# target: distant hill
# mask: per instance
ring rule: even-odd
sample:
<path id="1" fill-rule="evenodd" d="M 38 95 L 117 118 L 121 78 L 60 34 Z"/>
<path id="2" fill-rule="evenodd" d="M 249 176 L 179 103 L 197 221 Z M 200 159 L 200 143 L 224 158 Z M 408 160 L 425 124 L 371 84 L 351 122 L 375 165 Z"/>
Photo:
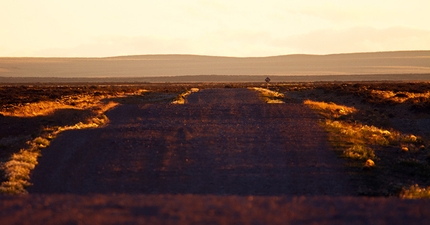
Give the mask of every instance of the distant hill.
<path id="1" fill-rule="evenodd" d="M 73 78 L 120 78 L 131 77 L 138 78 L 201 75 L 234 75 L 277 76 L 298 76 L 347 75 L 402 74 L 430 74 L 430 51 L 399 51 L 393 52 L 358 53 L 322 55 L 289 55 L 265 57 L 228 57 L 185 55 L 147 55 L 98 58 L 0 58 L 0 77 L 10 77 Z"/>

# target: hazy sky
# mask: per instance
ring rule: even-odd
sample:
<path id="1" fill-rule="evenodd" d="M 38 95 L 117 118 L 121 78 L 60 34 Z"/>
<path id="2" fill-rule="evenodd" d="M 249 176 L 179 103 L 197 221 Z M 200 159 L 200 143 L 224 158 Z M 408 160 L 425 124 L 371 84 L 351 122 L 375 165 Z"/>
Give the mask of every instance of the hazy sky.
<path id="1" fill-rule="evenodd" d="M 405 50 L 430 50 L 430 0 L 424 0 L 287 0 L 105 0 L 0 0 L 0 56 L 57 56 L 76 57 L 129 55 L 142 54 L 189 54 L 235 56 L 262 56 L 292 54 L 296 53 L 321 54 L 357 52 Z"/>

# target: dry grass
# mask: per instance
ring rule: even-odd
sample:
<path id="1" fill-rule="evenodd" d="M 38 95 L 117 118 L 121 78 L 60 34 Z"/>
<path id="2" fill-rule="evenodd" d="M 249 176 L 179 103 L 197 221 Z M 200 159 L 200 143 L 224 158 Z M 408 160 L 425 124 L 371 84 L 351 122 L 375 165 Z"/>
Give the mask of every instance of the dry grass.
<path id="1" fill-rule="evenodd" d="M 428 125 L 430 120 L 430 96 L 429 91 L 430 83 L 423 82 L 411 83 L 394 82 L 390 83 L 366 82 L 351 83 L 331 82 L 333 83 L 303 84 L 281 86 L 277 89 L 288 91 L 288 95 L 296 102 L 303 102 L 323 116 L 322 124 L 328 132 L 330 141 L 341 156 L 345 158 L 347 169 L 357 184 L 357 194 L 368 196 L 399 196 L 405 198 L 428 198 L 430 187 L 430 143 L 428 139 L 430 132 Z"/>
<path id="2" fill-rule="evenodd" d="M 390 101 L 399 104 L 403 103 L 409 100 L 413 101 L 415 99 L 429 99 L 430 97 L 430 91 L 422 93 L 411 92 L 403 91 L 397 92 L 389 90 L 371 90 L 370 93 L 372 96 L 383 101 Z"/>
<path id="3" fill-rule="evenodd" d="M 375 148 L 382 146 L 409 146 L 422 143 L 422 139 L 421 138 L 411 134 L 403 134 L 400 132 L 392 130 L 387 130 L 376 127 L 375 126 L 362 124 L 356 121 L 353 123 L 347 120 L 344 116 L 350 115 L 355 113 L 358 111 L 354 107 L 350 107 L 333 103 L 318 102 L 309 100 L 304 101 L 304 103 L 313 109 L 317 111 L 326 118 L 323 124 L 325 128 L 328 132 L 331 143 L 337 148 L 343 150 L 343 156 L 350 158 L 363 160 L 372 159 L 376 159 L 375 152 Z"/>
<path id="4" fill-rule="evenodd" d="M 103 107 L 109 107 L 109 104 L 104 103 L 107 99 L 114 98 L 123 98 L 136 95 L 141 95 L 148 91 L 141 89 L 131 93 L 116 93 L 115 95 L 109 94 L 101 94 L 97 95 L 81 94 L 66 96 L 64 96 L 58 99 L 47 101 L 42 101 L 15 105 L 11 107 L 7 108 L 2 108 L 0 112 L 3 116 L 24 117 L 30 117 L 47 115 L 57 110 L 62 109 L 84 109 L 99 110 L 103 111 Z"/>
<path id="5" fill-rule="evenodd" d="M 69 130 L 92 128 L 95 128 L 107 123 L 108 119 L 103 113 L 114 106 L 114 104 L 107 104 L 111 107 L 107 106 L 103 108 L 104 111 L 100 110 L 98 115 L 90 119 L 85 123 L 81 122 L 72 126 L 58 126 L 46 128 L 41 136 L 35 138 L 27 143 L 30 147 L 25 149 L 21 149 L 19 153 L 15 153 L 7 162 L 0 164 L 0 168 L 5 172 L 5 180 L 0 186 L 0 192 L 12 194 L 18 194 L 27 193 L 25 188 L 32 184 L 29 182 L 30 176 L 30 172 L 34 169 L 37 164 L 37 157 L 41 155 L 41 149 L 48 147 L 50 143 L 50 140 L 55 139 L 58 134 L 64 131 Z"/>
<path id="6" fill-rule="evenodd" d="M 185 100 L 187 96 L 191 94 L 192 93 L 197 92 L 200 90 L 197 88 L 191 88 L 191 89 L 180 94 L 170 103 L 173 104 L 185 104 Z"/>
<path id="7" fill-rule="evenodd" d="M 403 189 L 400 194 L 401 199 L 402 198 L 409 199 L 417 199 L 430 198 L 430 187 L 424 188 L 419 187 L 419 185 L 414 185 L 408 188 L 403 188 Z"/>
<path id="8" fill-rule="evenodd" d="M 26 193 L 25 188 L 30 185 L 29 178 L 30 171 L 37 165 L 37 158 L 41 153 L 43 148 L 49 147 L 50 141 L 56 138 L 59 133 L 68 130 L 94 128 L 104 125 L 109 121 L 104 113 L 119 104 L 142 104 L 158 102 L 170 102 L 182 87 L 174 85 L 164 85 L 158 86 L 144 85 L 157 92 L 148 92 L 138 86 L 121 85 L 117 86 L 102 85 L 98 86 L 85 86 L 22 86 L 10 87 L 1 91 L 2 99 L 2 104 L 0 108 L 0 113 L 5 121 L 15 122 L 19 125 L 11 127 L 14 133 L 0 139 L 0 147 L 3 151 L 0 160 L 0 173 L 3 177 L 1 181 L 0 192 L 15 194 Z M 27 121 L 31 121 L 32 126 L 41 126 L 26 129 L 24 134 L 16 130 L 20 124 Z"/>
<path id="9" fill-rule="evenodd" d="M 9 161 L 1 165 L 1 169 L 4 171 L 5 175 L 6 181 L 0 185 L 0 192 L 4 193 L 15 194 L 26 193 L 25 188 L 31 185 L 29 181 L 30 177 L 30 172 L 34 169 L 37 164 L 37 158 L 40 154 L 39 148 L 34 140 L 30 144 L 31 147 L 27 149 L 23 149 L 18 153 L 13 154 Z"/>
<path id="10" fill-rule="evenodd" d="M 327 118 L 337 118 L 353 113 L 357 112 L 358 111 L 354 107 L 350 107 L 336 104 L 331 102 L 331 103 L 313 101 L 309 100 L 305 100 L 303 104 L 307 105 L 313 109 L 316 110 L 322 115 Z"/>
<path id="11" fill-rule="evenodd" d="M 41 153 L 41 149 L 48 147 L 51 139 L 52 140 L 60 133 L 67 130 L 91 128 L 95 128 L 107 123 L 108 119 L 104 113 L 108 110 L 118 105 L 118 103 L 101 101 L 101 99 L 98 99 L 91 103 L 87 103 L 88 98 L 84 97 L 86 104 L 72 107 L 91 107 L 95 116 L 83 122 L 80 122 L 71 126 L 54 126 L 45 128 L 39 136 L 27 142 L 28 147 L 20 150 L 18 153 L 14 153 L 7 161 L 0 164 L 0 169 L 4 171 L 5 181 L 0 184 L 0 192 L 12 194 L 17 194 L 26 193 L 25 188 L 32 184 L 29 181 L 31 172 L 37 164 L 37 158 Z M 9 110 L 8 112 L 19 117 L 30 117 L 43 114 L 51 113 L 57 109 L 49 107 L 55 107 L 59 106 L 60 108 L 69 107 L 68 105 L 42 102 L 43 103 L 35 103 L 28 107 L 17 107 L 13 110 Z M 32 107 L 36 105 L 44 107 Z M 84 100 L 80 99 L 82 103 Z"/>
<path id="12" fill-rule="evenodd" d="M 248 89 L 260 92 L 262 98 L 266 103 L 273 104 L 279 104 L 286 103 L 282 100 L 285 98 L 285 95 L 281 93 L 264 88 L 256 87 L 249 87 Z"/>

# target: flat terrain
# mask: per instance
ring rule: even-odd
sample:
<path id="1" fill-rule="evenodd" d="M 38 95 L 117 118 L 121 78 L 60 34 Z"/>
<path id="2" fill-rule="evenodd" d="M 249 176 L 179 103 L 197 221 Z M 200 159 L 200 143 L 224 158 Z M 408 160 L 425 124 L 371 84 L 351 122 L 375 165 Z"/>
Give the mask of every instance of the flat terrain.
<path id="1" fill-rule="evenodd" d="M 28 188 L 30 195 L 12 196 L 0 196 L 0 220 L 6 224 L 57 224 L 61 223 L 84 224 L 102 223 L 107 224 L 129 223 L 184 224 L 198 223 L 211 224 L 283 224 L 287 223 L 350 224 L 425 224 L 430 218 L 429 200 L 405 200 L 397 198 L 379 198 L 355 197 L 360 184 L 354 177 L 343 159 L 339 159 L 328 143 L 327 135 L 318 124 L 320 117 L 298 101 L 291 99 L 285 104 L 263 104 L 257 93 L 244 89 L 205 89 L 188 97 L 186 105 L 174 105 L 162 103 L 150 104 L 146 102 L 129 104 L 125 102 L 107 113 L 110 123 L 106 126 L 96 129 L 66 131 L 53 140 L 48 148 L 44 149 L 38 165 L 31 175 L 31 181 L 34 185 Z"/>
<path id="2" fill-rule="evenodd" d="M 108 195 L 37 195 L 33 194 L 15 197 L 7 196 L 1 197 L 0 206 L 0 216 L 2 224 L 146 224 L 269 224 L 418 224 L 428 224 L 430 213 L 429 200 L 402 200 L 395 198 L 368 198 L 346 197 L 296 197 L 282 196 L 276 197 L 200 195 L 144 195 L 140 194 Z"/>
<path id="3" fill-rule="evenodd" d="M 56 139 L 44 153 L 32 175 L 30 193 L 76 193 L 80 194 L 97 193 L 195 194 L 239 195 L 351 195 L 353 191 L 341 160 L 329 149 L 325 132 L 317 125 L 317 116 L 302 104 L 265 104 L 258 98 L 257 93 L 244 89 L 208 89 L 191 95 L 185 105 L 156 104 L 152 105 L 123 105 L 107 113 L 111 121 L 107 128 L 67 132 Z"/>

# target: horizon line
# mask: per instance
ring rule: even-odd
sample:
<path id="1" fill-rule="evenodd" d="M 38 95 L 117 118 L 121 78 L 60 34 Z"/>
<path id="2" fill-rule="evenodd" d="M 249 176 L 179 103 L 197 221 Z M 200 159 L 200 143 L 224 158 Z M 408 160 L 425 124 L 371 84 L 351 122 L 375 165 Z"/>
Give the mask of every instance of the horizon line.
<path id="1" fill-rule="evenodd" d="M 232 56 L 214 55 L 196 54 L 180 53 L 164 54 L 166 53 L 160 54 L 140 54 L 122 55 L 104 56 L 100 57 L 92 56 L 0 56 L 0 58 L 36 58 L 47 59 L 51 58 L 72 59 L 104 59 L 115 58 L 130 57 L 153 56 L 191 56 L 208 57 L 231 58 L 269 58 L 273 57 L 294 56 L 325 56 L 342 55 L 365 54 L 388 53 L 424 52 L 430 52 L 430 48 L 429 50 L 402 50 L 382 51 L 360 52 L 351 52 L 337 53 L 321 54 L 299 53 L 285 54 L 279 55 L 257 56 Z"/>

